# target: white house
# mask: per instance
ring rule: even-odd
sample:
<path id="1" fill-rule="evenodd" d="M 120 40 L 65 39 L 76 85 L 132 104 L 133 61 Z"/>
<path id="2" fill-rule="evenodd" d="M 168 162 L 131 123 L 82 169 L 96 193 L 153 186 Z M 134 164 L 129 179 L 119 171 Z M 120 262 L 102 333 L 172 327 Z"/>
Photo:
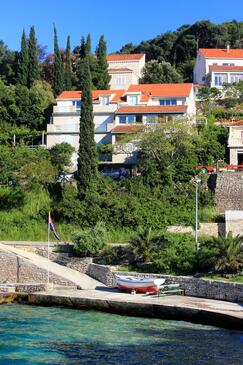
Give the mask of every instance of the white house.
<path id="1" fill-rule="evenodd" d="M 236 121 L 231 123 L 228 125 L 229 129 L 228 146 L 229 150 L 230 164 L 234 165 L 238 165 L 243 164 L 243 120 L 239 120 L 241 121 Z"/>
<path id="2" fill-rule="evenodd" d="M 224 83 L 236 83 L 243 79 L 243 49 L 231 49 L 228 45 L 226 49 L 199 49 L 198 52 L 193 74 L 193 80 L 194 84 L 203 84 L 206 86 L 213 87 L 222 88 Z"/>
<path id="3" fill-rule="evenodd" d="M 107 56 L 107 60 L 109 69 L 108 72 L 111 77 L 110 86 L 111 89 L 127 89 L 130 84 L 135 84 L 139 83 L 139 79 L 142 75 L 142 70 L 145 64 L 145 54 L 112 54 Z"/>
<path id="4" fill-rule="evenodd" d="M 95 140 L 97 144 L 111 144 L 115 145 L 115 152 L 110 163 L 117 164 L 134 164 L 134 154 L 137 148 L 134 144 L 118 144 L 122 134 L 133 132 L 147 124 L 156 123 L 164 119 L 168 119 L 173 116 L 186 116 L 191 122 L 195 122 L 196 107 L 195 102 L 193 84 L 189 83 L 182 83 L 180 84 L 141 84 L 131 85 L 125 90 L 97 90 L 92 92 L 94 121 L 95 129 Z M 51 121 L 47 126 L 47 148 L 50 148 L 56 144 L 64 142 L 69 142 L 78 152 L 79 142 L 79 125 L 81 102 L 81 91 L 64 91 L 56 99 L 57 104 L 54 108 Z"/>

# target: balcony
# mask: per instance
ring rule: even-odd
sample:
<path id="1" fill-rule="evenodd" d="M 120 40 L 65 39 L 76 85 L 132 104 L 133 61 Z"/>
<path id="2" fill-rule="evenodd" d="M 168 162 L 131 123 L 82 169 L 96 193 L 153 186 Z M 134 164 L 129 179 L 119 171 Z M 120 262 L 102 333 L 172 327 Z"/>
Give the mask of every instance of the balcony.
<path id="1" fill-rule="evenodd" d="M 228 147 L 243 147 L 243 137 L 241 138 L 236 138 L 230 137 L 228 140 Z"/>

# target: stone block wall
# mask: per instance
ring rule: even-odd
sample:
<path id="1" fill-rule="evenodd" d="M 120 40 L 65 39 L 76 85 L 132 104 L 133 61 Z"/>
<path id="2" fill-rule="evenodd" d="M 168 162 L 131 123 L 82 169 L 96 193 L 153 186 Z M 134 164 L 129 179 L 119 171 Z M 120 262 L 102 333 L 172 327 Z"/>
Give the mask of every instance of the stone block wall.
<path id="1" fill-rule="evenodd" d="M 221 222 L 223 223 L 200 223 L 200 226 L 198 232 L 199 236 L 212 236 L 217 237 L 220 233 L 224 235 L 225 233 L 225 223 Z M 167 226 L 167 231 L 171 233 L 189 233 L 193 235 L 195 234 L 194 228 L 191 226 Z"/>
<path id="2" fill-rule="evenodd" d="M 215 199 L 217 211 L 224 214 L 225 210 L 243 210 L 243 172 L 235 172 L 226 171 L 224 172 L 219 172 L 217 175 L 216 187 L 215 192 Z"/>
<path id="3" fill-rule="evenodd" d="M 186 295 L 191 296 L 213 299 L 223 300 L 228 301 L 232 301 L 243 302 L 243 284 L 237 283 L 228 282 L 219 280 L 210 280 L 198 278 L 187 276 L 178 276 L 158 274 L 128 273 L 116 271 L 116 267 L 112 267 L 95 264 L 91 264 L 89 267 L 88 274 L 92 277 L 100 281 L 109 287 L 116 287 L 115 274 L 132 276 L 139 277 L 149 277 L 166 278 L 166 284 L 170 284 L 177 283 L 181 285 L 181 287 L 185 289 Z"/>
<path id="4" fill-rule="evenodd" d="M 47 271 L 36 266 L 32 264 L 26 260 L 18 257 L 17 255 L 3 251 L 0 251 L 0 282 L 3 283 L 29 283 L 27 284 L 34 283 L 47 283 Z M 50 282 L 60 285 L 73 285 L 73 283 L 65 279 L 54 274 L 50 273 Z"/>

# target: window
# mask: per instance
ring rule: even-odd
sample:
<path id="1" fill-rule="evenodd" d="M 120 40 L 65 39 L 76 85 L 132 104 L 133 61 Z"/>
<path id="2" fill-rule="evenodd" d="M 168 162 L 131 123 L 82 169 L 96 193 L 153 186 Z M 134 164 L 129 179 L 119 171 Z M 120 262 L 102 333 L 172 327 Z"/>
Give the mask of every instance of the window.
<path id="1" fill-rule="evenodd" d="M 75 108 L 76 112 L 80 111 L 81 107 L 81 100 L 74 100 L 76 101 L 72 101 L 72 105 L 76 107 Z"/>
<path id="2" fill-rule="evenodd" d="M 101 99 L 101 104 L 104 105 L 108 105 L 109 103 L 109 96 L 103 96 Z"/>
<path id="3" fill-rule="evenodd" d="M 116 80 L 116 84 L 119 85 L 123 85 L 125 82 L 125 78 L 123 77 L 117 77 Z"/>
<path id="4" fill-rule="evenodd" d="M 227 74 L 215 74 L 214 78 L 214 82 L 215 86 L 221 86 L 225 83 L 227 83 Z"/>
<path id="5" fill-rule="evenodd" d="M 134 115 L 131 115 L 127 116 L 127 122 L 129 123 L 133 123 L 137 120 L 136 119 Z"/>
<path id="6" fill-rule="evenodd" d="M 129 96 L 129 105 L 137 105 L 138 103 L 138 96 Z"/>
<path id="7" fill-rule="evenodd" d="M 235 73 L 236 74 L 231 73 L 230 76 L 230 82 L 232 83 L 236 83 L 242 80 L 243 80 L 243 72 L 242 74 L 238 73 L 239 74 Z"/>
<path id="8" fill-rule="evenodd" d="M 218 63 L 214 63 L 211 65 L 218 65 Z"/>
<path id="9" fill-rule="evenodd" d="M 131 124 L 136 122 L 136 116 L 134 115 L 121 115 L 123 116 L 119 116 L 119 123 L 122 124 L 127 124 L 127 123 Z"/>
<path id="10" fill-rule="evenodd" d="M 122 124 L 126 124 L 126 116 L 119 116 L 119 123 Z"/>
<path id="11" fill-rule="evenodd" d="M 173 105 L 177 105 L 177 100 L 175 99 L 160 99 L 160 105 L 167 105 L 165 106 Z"/>
<path id="12" fill-rule="evenodd" d="M 224 63 L 221 65 L 226 66 L 234 66 L 236 64 L 232 63 Z"/>

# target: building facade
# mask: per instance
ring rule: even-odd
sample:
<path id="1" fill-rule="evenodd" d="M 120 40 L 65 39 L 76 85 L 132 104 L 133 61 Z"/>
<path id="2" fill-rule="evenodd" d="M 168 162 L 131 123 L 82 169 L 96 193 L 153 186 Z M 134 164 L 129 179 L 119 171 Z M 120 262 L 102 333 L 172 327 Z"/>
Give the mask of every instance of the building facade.
<path id="1" fill-rule="evenodd" d="M 92 92 L 95 133 L 95 140 L 97 145 L 104 144 L 111 144 L 115 147 L 109 164 L 123 164 L 130 165 L 135 163 L 138 147 L 135 141 L 132 143 L 120 143 L 121 137 L 127 133 L 133 133 L 139 128 L 164 121 L 177 116 L 185 116 L 190 122 L 194 123 L 196 111 L 194 91 L 192 83 L 182 83 L 180 84 L 141 84 L 131 85 L 125 90 L 97 90 Z M 70 144 L 75 148 L 76 157 L 79 146 L 79 125 L 81 102 L 81 91 L 65 91 L 57 97 L 50 123 L 47 126 L 46 141 L 48 149 L 57 144 L 65 142 Z"/>
<path id="2" fill-rule="evenodd" d="M 228 142 L 229 154 L 230 164 L 233 165 L 238 165 L 243 164 L 243 120 L 233 122 L 229 124 L 229 131 Z"/>
<path id="3" fill-rule="evenodd" d="M 121 89 L 126 89 L 132 84 L 137 84 L 142 75 L 142 71 L 145 64 L 145 54 L 112 54 L 107 56 L 108 67 L 109 67 L 108 71 L 110 76 L 111 76 L 110 87 L 112 90 Z"/>
<path id="4" fill-rule="evenodd" d="M 193 80 L 194 84 L 202 84 L 209 87 L 215 87 L 221 89 L 225 83 L 236 83 L 243 79 L 243 49 L 231 49 L 228 45 L 226 49 L 199 49 L 198 52 L 193 74 Z"/>

